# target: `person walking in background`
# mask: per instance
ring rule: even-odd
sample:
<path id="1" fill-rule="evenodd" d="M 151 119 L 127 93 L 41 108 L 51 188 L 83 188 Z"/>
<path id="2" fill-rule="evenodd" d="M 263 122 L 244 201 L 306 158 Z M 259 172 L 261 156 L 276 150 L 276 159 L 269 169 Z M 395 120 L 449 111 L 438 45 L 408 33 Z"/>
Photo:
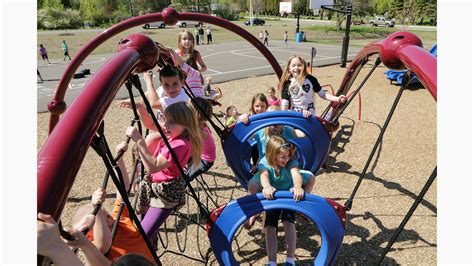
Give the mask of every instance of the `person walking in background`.
<path id="1" fill-rule="evenodd" d="M 260 41 L 263 43 L 264 39 L 264 35 L 263 31 L 260 31 L 259 36 Z"/>
<path id="2" fill-rule="evenodd" d="M 263 40 L 263 44 L 269 46 L 268 39 L 269 34 L 267 30 L 264 31 Z"/>
<path id="3" fill-rule="evenodd" d="M 204 30 L 201 24 L 198 29 L 199 39 L 199 44 L 204 44 Z"/>
<path id="4" fill-rule="evenodd" d="M 207 44 L 213 43 L 212 42 L 212 32 L 209 24 L 206 29 L 207 40 Z"/>
<path id="5" fill-rule="evenodd" d="M 197 26 L 196 24 L 194 33 L 195 35 L 195 41 L 196 45 L 199 45 L 200 44 L 199 33 L 198 24 Z"/>
<path id="6" fill-rule="evenodd" d="M 288 39 L 288 33 L 289 32 L 285 31 L 284 36 L 284 44 L 287 49 L 288 47 L 287 43 Z"/>
<path id="7" fill-rule="evenodd" d="M 48 53 L 46 49 L 43 45 L 44 44 L 40 44 L 39 47 L 40 47 L 39 50 L 41 56 L 44 62 L 45 65 L 46 63 L 47 61 L 47 64 L 51 64 L 48 57 Z"/>
<path id="8" fill-rule="evenodd" d="M 66 57 L 70 58 L 68 59 L 71 60 L 71 58 L 69 54 L 69 48 L 65 40 L 64 39 L 61 45 L 62 50 L 63 49 L 64 56 L 63 61 L 65 61 Z"/>

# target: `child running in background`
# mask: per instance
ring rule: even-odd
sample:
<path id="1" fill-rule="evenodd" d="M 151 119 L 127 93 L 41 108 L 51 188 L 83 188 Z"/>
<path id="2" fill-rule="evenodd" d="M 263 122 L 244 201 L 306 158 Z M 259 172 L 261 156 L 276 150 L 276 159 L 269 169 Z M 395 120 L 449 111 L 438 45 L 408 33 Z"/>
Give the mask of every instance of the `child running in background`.
<path id="1" fill-rule="evenodd" d="M 262 93 L 258 93 L 252 98 L 251 102 L 251 106 L 248 113 L 242 114 L 239 118 L 244 124 L 248 124 L 249 122 L 249 117 L 253 115 L 262 113 L 266 112 L 266 111 L 268 107 L 268 102 L 266 96 Z"/>
<path id="2" fill-rule="evenodd" d="M 201 97 L 197 97 L 192 100 L 199 106 L 195 108 L 197 112 L 197 117 L 200 130 L 203 137 L 202 150 L 201 158 L 199 166 L 193 165 L 189 166 L 187 173 L 187 175 L 190 181 L 194 180 L 198 176 L 204 173 L 212 167 L 216 158 L 216 148 L 213 136 L 210 129 L 207 125 L 208 118 L 212 118 L 213 112 L 212 106 L 209 101 Z"/>
<path id="3" fill-rule="evenodd" d="M 176 52 L 188 65 L 202 73 L 206 71 L 207 68 L 203 60 L 199 51 L 195 50 L 195 42 L 194 37 L 191 32 L 185 30 L 181 30 L 178 35 L 178 48 Z"/>
<path id="4" fill-rule="evenodd" d="M 305 118 L 315 114 L 316 108 L 313 98 L 314 93 L 317 93 L 320 98 L 330 101 L 343 103 L 347 100 L 345 95 L 335 96 L 326 93 L 321 87 L 317 79 L 308 73 L 306 64 L 304 60 L 301 56 L 296 55 L 289 58 L 282 75 L 280 82 L 282 85 L 282 106 L 283 110 L 287 110 L 289 101 L 292 110 L 302 112 Z"/>
<path id="5" fill-rule="evenodd" d="M 144 256 L 151 261 L 155 261 L 142 237 L 129 215 L 128 207 L 124 207 L 118 222 L 118 225 L 115 237 L 112 237 L 111 232 L 117 217 L 120 206 L 124 201 L 117 190 L 113 211 L 110 215 L 105 208 L 100 208 L 95 218 L 91 213 L 93 209 L 96 205 L 101 205 L 105 202 L 106 192 L 103 188 L 99 188 L 93 193 L 91 203 L 80 207 L 73 216 L 73 221 L 74 227 L 80 230 L 86 227 L 91 229 L 86 235 L 100 251 L 105 254 L 108 259 L 112 261 L 129 253 L 135 253 Z M 122 155 L 117 163 L 122 174 L 124 187 L 128 192 L 130 185 L 130 180 L 129 175 L 124 163 Z M 116 153 L 127 150 L 128 145 L 124 142 L 116 146 Z"/>
<path id="6" fill-rule="evenodd" d="M 172 158 L 171 153 L 162 139 L 158 144 L 155 150 L 150 151 L 136 127 L 129 127 L 126 131 L 126 135 L 130 137 L 132 141 L 136 142 L 143 165 L 150 176 L 140 182 L 141 191 L 145 192 L 144 197 L 139 197 L 139 205 L 144 206 L 149 205 L 150 206 L 141 223 L 144 230 L 151 241 L 160 227 L 175 208 L 179 208 L 185 204 L 185 197 L 186 185 L 185 181 L 182 177 L 177 165 Z M 183 102 L 179 102 L 171 105 L 166 108 L 163 115 L 164 121 L 164 130 L 170 145 L 177 157 L 180 165 L 184 167 L 191 157 L 193 166 L 198 166 L 201 160 L 202 140 L 202 135 L 198 123 L 195 109 L 187 103 Z"/>
<path id="7" fill-rule="evenodd" d="M 280 106 L 281 104 L 281 102 L 279 98 L 275 96 L 276 92 L 274 88 L 275 87 L 269 87 L 267 91 L 268 95 L 267 99 L 269 106 Z"/>
<path id="8" fill-rule="evenodd" d="M 295 148 L 281 136 L 271 136 L 266 147 L 266 157 L 262 159 L 259 165 L 259 172 L 249 181 L 248 190 L 250 194 L 255 194 L 261 191 L 266 199 L 273 199 L 273 196 L 276 191 L 291 191 L 294 195 L 294 200 L 298 201 L 302 199 L 305 193 L 311 193 L 315 182 L 315 176 L 309 171 L 298 169 L 298 162 L 293 157 Z M 266 212 L 264 225 L 266 248 L 268 259 L 268 265 L 276 265 L 277 249 L 277 230 L 280 217 L 283 222 L 283 226 L 285 233 L 285 240 L 287 256 L 285 264 L 295 265 L 294 261 L 296 246 L 296 240 L 295 215 L 294 211 L 277 209 Z M 253 216 L 245 222 L 245 227 L 249 228 L 255 223 L 255 216 Z"/>
<path id="9" fill-rule="evenodd" d="M 228 106 L 226 110 L 226 119 L 225 126 L 228 127 L 232 125 L 238 121 L 239 114 L 237 108 L 234 106 Z"/>
<path id="10" fill-rule="evenodd" d="M 46 49 L 43 45 L 44 44 L 40 44 L 39 47 L 40 47 L 39 50 L 41 56 L 44 62 L 45 65 L 46 63 L 46 61 L 48 65 L 51 64 L 48 57 L 48 53 Z"/>

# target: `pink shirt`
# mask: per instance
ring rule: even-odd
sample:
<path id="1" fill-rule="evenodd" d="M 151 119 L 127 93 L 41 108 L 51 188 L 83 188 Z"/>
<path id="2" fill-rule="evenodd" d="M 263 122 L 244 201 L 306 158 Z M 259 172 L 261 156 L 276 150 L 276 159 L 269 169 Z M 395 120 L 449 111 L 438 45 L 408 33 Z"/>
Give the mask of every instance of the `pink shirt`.
<path id="1" fill-rule="evenodd" d="M 280 106 L 281 104 L 281 100 L 279 98 L 275 98 L 275 100 L 274 100 L 269 97 L 268 96 L 267 101 L 270 107 L 271 106 Z"/>
<path id="2" fill-rule="evenodd" d="M 158 157 L 159 153 L 168 161 L 169 165 L 168 167 L 157 173 L 151 174 L 152 182 L 160 183 L 169 181 L 181 175 L 179 170 L 172 157 L 170 152 L 164 142 L 160 141 L 159 145 L 155 151 L 154 156 Z M 170 139 L 168 140 L 177 157 L 179 162 L 182 167 L 186 165 L 192 154 L 192 145 L 188 139 L 177 138 L 175 139 Z"/>
<path id="3" fill-rule="evenodd" d="M 182 67 L 182 70 L 186 72 L 187 76 L 186 78 L 186 82 L 190 88 L 193 93 L 195 97 L 202 97 L 204 94 L 202 81 L 200 72 L 189 66 L 188 64 L 184 63 Z"/>
<path id="4" fill-rule="evenodd" d="M 210 162 L 214 162 L 216 158 L 216 148 L 212 133 L 211 132 L 209 128 L 210 127 L 205 126 L 202 130 L 207 136 L 208 137 L 204 139 L 202 147 L 202 152 L 201 159 Z"/>

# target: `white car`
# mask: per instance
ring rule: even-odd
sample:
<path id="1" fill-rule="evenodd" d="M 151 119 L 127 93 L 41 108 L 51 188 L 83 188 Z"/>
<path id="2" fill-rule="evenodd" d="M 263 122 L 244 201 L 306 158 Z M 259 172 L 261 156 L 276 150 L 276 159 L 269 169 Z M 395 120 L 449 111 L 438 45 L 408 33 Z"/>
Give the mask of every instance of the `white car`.
<path id="1" fill-rule="evenodd" d="M 203 24 L 202 22 L 194 21 L 178 21 L 176 25 L 176 26 L 184 28 L 190 26 L 202 26 Z"/>
<path id="2" fill-rule="evenodd" d="M 142 28 L 146 29 L 155 28 L 165 28 L 165 23 L 161 21 L 162 22 L 155 22 L 149 23 L 142 25 Z"/>

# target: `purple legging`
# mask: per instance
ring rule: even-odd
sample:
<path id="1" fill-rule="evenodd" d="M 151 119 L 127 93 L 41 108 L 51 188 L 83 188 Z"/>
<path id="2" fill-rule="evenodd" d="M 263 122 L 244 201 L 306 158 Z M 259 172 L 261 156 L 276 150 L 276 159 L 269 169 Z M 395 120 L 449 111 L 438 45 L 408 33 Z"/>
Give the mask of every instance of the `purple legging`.
<path id="1" fill-rule="evenodd" d="M 150 207 L 146 214 L 141 222 L 141 224 L 147 236 L 151 241 L 155 235 L 156 235 L 158 231 L 160 226 L 164 223 L 167 218 L 171 213 L 173 209 L 158 208 Z"/>

